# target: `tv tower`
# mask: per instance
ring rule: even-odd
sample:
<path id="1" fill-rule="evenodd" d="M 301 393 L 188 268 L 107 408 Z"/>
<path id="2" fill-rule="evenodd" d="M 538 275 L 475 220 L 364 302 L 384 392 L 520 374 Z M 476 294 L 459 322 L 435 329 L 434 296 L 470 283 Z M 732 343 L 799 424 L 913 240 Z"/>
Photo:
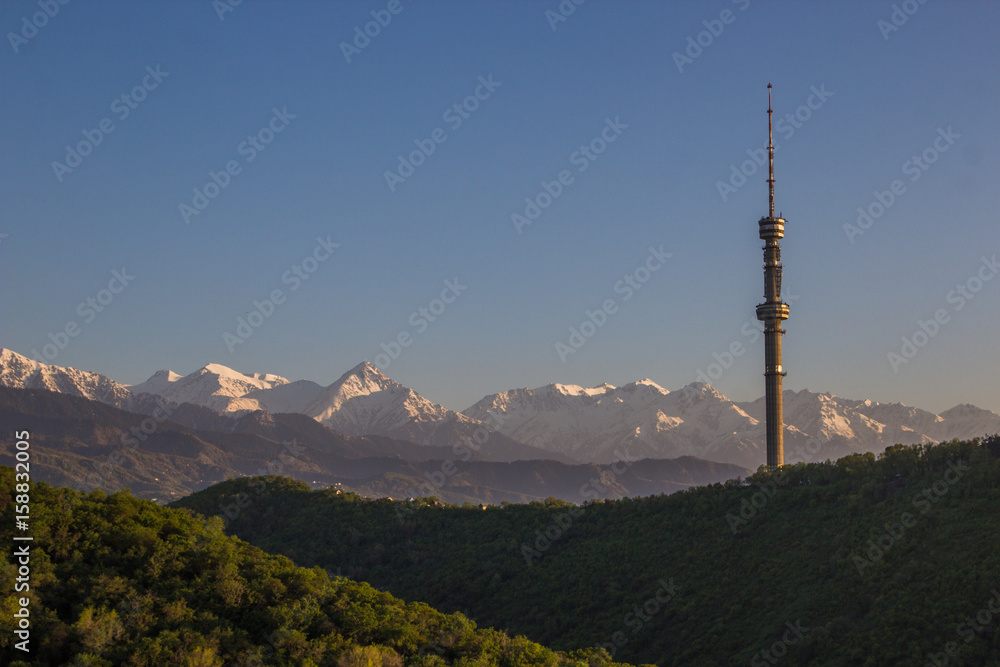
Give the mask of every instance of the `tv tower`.
<path id="1" fill-rule="evenodd" d="M 766 446 L 767 468 L 772 470 L 783 464 L 783 414 L 782 381 L 785 374 L 782 364 L 782 336 L 785 332 L 781 322 L 789 317 L 789 306 L 781 301 L 782 268 L 779 241 L 784 235 L 784 218 L 774 216 L 774 167 L 771 116 L 771 83 L 768 87 L 769 104 L 768 108 L 769 140 L 768 148 L 769 170 L 769 214 L 758 221 L 760 239 L 764 240 L 764 302 L 756 307 L 756 318 L 764 323 L 766 428 Z"/>

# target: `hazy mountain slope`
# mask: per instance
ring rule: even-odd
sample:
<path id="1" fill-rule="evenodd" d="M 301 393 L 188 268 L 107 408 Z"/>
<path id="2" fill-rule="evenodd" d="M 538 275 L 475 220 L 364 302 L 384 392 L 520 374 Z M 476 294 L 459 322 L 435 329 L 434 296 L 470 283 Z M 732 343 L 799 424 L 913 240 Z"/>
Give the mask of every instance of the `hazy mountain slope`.
<path id="1" fill-rule="evenodd" d="M 100 487 L 110 491 L 130 487 L 137 496 L 161 500 L 176 498 L 226 478 L 269 473 L 281 474 L 323 486 L 339 483 L 368 495 L 435 496 L 461 502 L 519 502 L 553 496 L 582 501 L 580 488 L 603 473 L 597 466 L 569 465 L 549 460 L 514 463 L 484 461 L 482 455 L 467 448 L 460 456 L 453 449 L 418 445 L 381 436 L 344 436 L 303 415 L 257 412 L 226 418 L 226 430 L 208 430 L 128 412 L 97 402 L 42 390 L 17 390 L 0 387 L 0 419 L 4 423 L 27 425 L 32 433 L 33 479 L 85 489 Z M 636 486 L 644 493 L 668 492 L 695 484 L 713 483 L 749 472 L 735 466 L 702 462 L 672 467 L 670 462 L 656 462 L 659 472 Z M 603 486 L 594 487 L 593 497 L 617 497 L 636 493 L 629 488 L 632 471 L 646 464 L 639 461 L 621 476 L 605 470 Z M 0 453 L 0 463 L 13 464 L 13 450 Z"/>
<path id="2" fill-rule="evenodd" d="M 737 466 L 690 458 L 676 459 L 645 459 L 625 465 L 576 464 L 569 465 L 553 461 L 518 461 L 509 463 L 485 461 L 453 462 L 429 461 L 420 463 L 400 462 L 392 470 L 360 479 L 339 479 L 345 488 L 366 496 L 399 498 L 434 496 L 448 503 L 491 503 L 540 501 L 552 496 L 568 502 L 581 503 L 595 498 L 608 499 L 670 493 L 696 486 L 717 483 L 747 475 L 752 471 Z M 366 464 L 364 459 L 347 465 L 360 466 Z"/>
<path id="3" fill-rule="evenodd" d="M 100 487 L 110 491 L 130 487 L 138 497 L 161 499 L 182 496 L 228 477 L 280 472 L 307 481 L 327 485 L 350 473 L 343 462 L 364 456 L 381 464 L 366 469 L 369 476 L 391 468 L 397 459 L 408 457 L 416 461 L 451 456 L 451 449 L 433 448 L 381 437 L 347 437 L 333 431 L 302 415 L 275 415 L 259 412 L 224 421 L 229 428 L 223 431 L 201 430 L 176 422 L 123 411 L 103 403 L 43 390 L 20 390 L 0 386 L 0 421 L 32 432 L 32 479 L 87 489 Z M 0 463 L 13 464 L 13 451 L 9 449 L 0 454 Z"/>
<path id="4" fill-rule="evenodd" d="M 983 434 L 1000 433 L 1000 415 L 969 404 L 961 404 L 943 412 L 939 415 L 943 421 L 936 424 L 936 428 L 931 431 L 941 441 L 957 438 L 962 439 L 968 437 L 967 433 Z"/>

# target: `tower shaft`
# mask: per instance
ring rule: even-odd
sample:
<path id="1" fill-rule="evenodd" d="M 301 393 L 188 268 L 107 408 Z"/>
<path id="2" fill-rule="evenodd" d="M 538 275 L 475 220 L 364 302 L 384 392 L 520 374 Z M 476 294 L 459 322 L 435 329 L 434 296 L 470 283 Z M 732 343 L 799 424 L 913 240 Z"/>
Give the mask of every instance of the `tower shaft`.
<path id="1" fill-rule="evenodd" d="M 769 214 L 759 220 L 759 236 L 764 242 L 764 302 L 756 307 L 756 318 L 764 323 L 766 444 L 767 468 L 772 469 L 783 464 L 783 415 L 782 382 L 785 374 L 782 364 L 782 336 L 785 332 L 781 324 L 789 315 L 789 307 L 781 301 L 782 269 L 779 240 L 783 238 L 785 219 L 774 215 L 773 141 L 772 137 L 770 84 L 768 84 L 769 94 L 768 120 L 769 126 L 769 176 L 767 180 L 769 187 Z"/>

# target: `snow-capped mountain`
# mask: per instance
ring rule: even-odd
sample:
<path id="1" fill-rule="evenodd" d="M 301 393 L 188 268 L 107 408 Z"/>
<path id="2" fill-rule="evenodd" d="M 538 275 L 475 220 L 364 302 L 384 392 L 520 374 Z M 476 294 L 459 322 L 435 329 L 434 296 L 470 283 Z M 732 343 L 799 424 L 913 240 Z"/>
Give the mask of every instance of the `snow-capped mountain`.
<path id="1" fill-rule="evenodd" d="M 85 398 L 109 404 L 119 408 L 126 409 L 130 406 L 131 394 L 125 386 L 99 373 L 49 365 L 36 361 L 5 348 L 0 348 L 0 385 L 22 389 L 41 389 Z"/>
<path id="2" fill-rule="evenodd" d="M 436 404 L 389 378 L 368 362 L 360 364 L 328 387 L 306 380 L 290 381 L 280 376 L 260 373 L 245 374 L 219 364 L 209 364 L 194 372 L 183 376 L 169 370 L 156 371 L 147 381 L 128 387 L 102 375 L 35 362 L 9 350 L 0 349 L 0 385 L 22 389 L 44 389 L 107 403 L 129 411 L 153 414 L 162 406 L 188 404 L 208 409 L 225 416 L 240 418 L 253 412 L 305 414 L 342 434 L 383 436 L 425 445 L 449 448 L 460 461 L 468 457 L 502 462 L 547 458 L 566 463 L 574 462 L 568 457 L 525 445 L 497 432 L 493 422 L 482 423 Z"/>
<path id="3" fill-rule="evenodd" d="M 412 390 L 389 378 L 370 362 L 363 362 L 346 373 L 319 394 L 319 396 L 302 412 L 346 435 L 381 434 L 426 444 L 435 440 L 434 433 L 442 423 L 451 422 L 473 425 L 473 420 L 458 414 L 430 401 Z"/>
<path id="4" fill-rule="evenodd" d="M 478 443 L 480 456 L 501 461 L 548 458 L 564 461 L 607 463 L 621 459 L 668 458 L 688 455 L 755 469 L 765 459 L 764 400 L 735 403 L 707 384 L 693 383 L 673 393 L 647 379 L 617 387 L 607 384 L 589 388 L 555 383 L 535 389 L 515 389 L 487 396 L 460 414 L 445 408 L 391 379 L 370 363 L 359 364 L 326 388 L 308 380 L 289 381 L 281 376 L 258 373 L 245 374 L 215 363 L 183 376 L 164 369 L 143 382 L 128 388 L 100 374 L 47 365 L 0 348 L 0 385 L 29 389 L 44 389 L 104 402 L 123 409 L 147 413 L 159 403 L 192 404 L 237 417 L 254 411 L 302 413 L 345 435 L 380 435 L 427 445 L 453 447 L 458 443 Z M 858 451 L 882 452 L 889 445 L 964 439 L 1000 432 L 1000 414 L 962 404 L 937 415 L 911 406 L 850 399 L 805 390 L 784 392 L 785 462 L 830 460 Z"/>
<path id="5" fill-rule="evenodd" d="M 327 426 L 346 435 L 380 435 L 421 444 L 451 448 L 456 458 L 461 459 L 475 452 L 478 457 L 499 461 L 552 459 L 567 463 L 574 462 L 571 457 L 527 445 L 496 430 L 497 417 L 486 414 L 481 421 L 449 410 L 390 378 L 369 362 L 363 362 L 343 375 L 335 382 L 321 391 L 312 402 L 301 411 Z M 270 393 L 282 388 L 262 392 L 267 400 Z"/>
<path id="6" fill-rule="evenodd" d="M 571 458 L 525 445 L 497 432 L 491 422 L 482 423 L 436 404 L 388 377 L 370 363 L 364 361 L 327 387 L 306 380 L 290 381 L 280 376 L 260 373 L 244 374 L 219 364 L 210 364 L 186 376 L 162 369 L 146 381 L 129 388 L 137 395 L 159 395 L 174 403 L 191 403 L 223 413 L 241 415 L 258 409 L 271 413 L 289 412 L 305 414 L 334 430 L 349 436 L 378 435 L 425 445 L 454 448 L 457 443 L 475 443 L 479 457 L 502 461 L 549 458 L 572 463 Z M 455 456 L 463 456 L 467 450 L 460 450 Z"/>
<path id="7" fill-rule="evenodd" d="M 145 382 L 129 387 L 134 394 L 153 394 L 161 396 L 175 403 L 190 403 L 206 407 L 221 413 L 266 410 L 270 412 L 301 412 L 304 405 L 319 389 L 319 385 L 305 381 L 292 383 L 280 376 L 260 373 L 244 374 L 220 364 L 209 364 L 186 376 L 181 376 L 169 370 L 159 370 Z M 284 387 L 286 390 L 274 393 L 276 405 L 296 404 L 292 410 L 276 409 L 267 402 L 268 391 Z M 311 393 L 309 385 L 315 387 L 316 391 Z"/>
<path id="8" fill-rule="evenodd" d="M 504 413 L 502 432 L 511 437 L 550 451 L 563 453 L 581 461 L 607 462 L 645 458 L 670 458 L 687 455 L 724 460 L 754 468 L 762 457 L 764 433 L 763 425 L 707 384 L 694 383 L 677 392 L 671 392 L 648 379 L 618 387 L 607 384 L 591 388 L 554 383 L 537 389 L 517 389 L 488 396 L 462 413 L 477 419 L 488 411 Z"/>
<path id="9" fill-rule="evenodd" d="M 592 388 L 555 384 L 535 389 L 516 389 L 488 396 L 462 412 L 474 419 L 488 410 L 505 414 L 501 433 L 549 451 L 563 453 L 581 461 L 608 462 L 615 459 L 660 458 L 688 455 L 755 468 L 765 460 L 764 398 L 748 403 L 735 403 L 705 383 L 694 383 L 672 393 L 647 379 L 617 388 L 607 384 Z M 882 452 L 889 445 L 938 442 L 955 438 L 973 438 L 1000 431 L 1000 415 L 972 406 L 958 406 L 939 415 L 900 404 L 884 404 L 868 400 L 859 401 L 805 391 L 784 393 L 785 458 L 787 462 L 831 460 L 858 451 Z"/>
<path id="10" fill-rule="evenodd" d="M 869 400 L 860 401 L 840 398 L 828 393 L 818 393 L 804 391 L 784 391 L 783 409 L 785 422 L 823 442 L 849 443 L 851 449 L 857 451 L 879 451 L 894 443 L 936 442 L 940 440 L 940 425 L 945 421 L 942 417 L 926 411 L 900 404 L 883 404 Z M 764 419 L 765 404 L 763 397 L 752 402 L 739 404 L 747 413 L 760 420 Z"/>
<path id="11" fill-rule="evenodd" d="M 430 401 L 410 389 L 387 377 L 372 364 L 364 361 L 327 387 L 305 380 L 291 382 L 280 376 L 256 373 L 244 374 L 219 364 L 210 364 L 184 377 L 163 369 L 143 383 L 129 387 L 134 392 L 160 395 L 175 403 L 193 403 L 219 412 L 240 414 L 256 410 L 303 413 L 348 436 L 382 435 L 428 445 L 452 444 L 458 437 L 471 435 L 480 424 Z"/>
<path id="12" fill-rule="evenodd" d="M 966 404 L 956 406 L 937 415 L 921 409 L 897 403 L 881 403 L 869 400 L 856 400 L 841 398 L 829 393 L 815 393 L 808 390 L 784 392 L 784 421 L 824 443 L 839 443 L 841 451 L 846 445 L 850 450 L 881 452 L 885 447 L 898 443 L 931 443 L 948 441 L 955 438 L 964 439 L 1000 432 L 1000 415 Z M 762 420 L 764 413 L 764 399 L 760 398 L 753 402 L 737 404 L 750 415 Z"/>
<path id="13" fill-rule="evenodd" d="M 968 404 L 960 404 L 939 414 L 943 421 L 934 431 L 938 441 L 945 441 L 957 438 L 962 439 L 969 437 L 968 433 L 981 434 L 987 434 L 1000 433 L 1000 415 L 984 409 Z"/>

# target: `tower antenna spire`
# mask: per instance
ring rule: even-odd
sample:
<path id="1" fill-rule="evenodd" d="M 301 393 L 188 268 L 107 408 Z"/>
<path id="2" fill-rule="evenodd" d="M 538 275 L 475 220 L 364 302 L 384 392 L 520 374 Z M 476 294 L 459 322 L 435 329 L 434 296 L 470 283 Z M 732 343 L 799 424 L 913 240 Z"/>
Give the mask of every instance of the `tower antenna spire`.
<path id="1" fill-rule="evenodd" d="M 768 180 L 769 188 L 769 217 L 774 218 L 774 179 L 773 164 L 774 160 L 773 155 L 774 150 L 772 136 L 772 126 L 771 83 L 769 82 L 767 87 L 769 100 L 768 111 L 769 141 L 768 147 L 769 165 L 769 176 Z"/>

